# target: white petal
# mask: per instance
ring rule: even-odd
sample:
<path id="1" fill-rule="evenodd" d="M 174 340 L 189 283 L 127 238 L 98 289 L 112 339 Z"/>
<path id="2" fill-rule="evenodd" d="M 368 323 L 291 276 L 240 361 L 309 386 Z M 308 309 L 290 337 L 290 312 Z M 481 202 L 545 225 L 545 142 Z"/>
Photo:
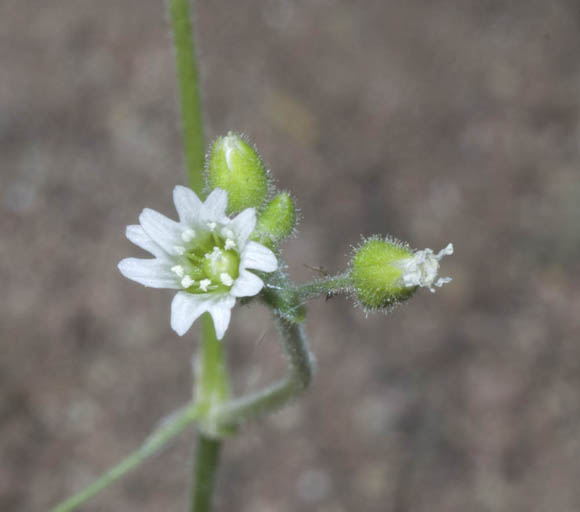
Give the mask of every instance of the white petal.
<path id="1" fill-rule="evenodd" d="M 200 214 L 202 207 L 202 203 L 194 191 L 186 187 L 177 185 L 174 189 L 173 194 L 173 200 L 181 222 L 187 225 L 190 225 L 198 223 L 200 219 Z"/>
<path id="2" fill-rule="evenodd" d="M 126 258 L 119 262 L 118 267 L 122 275 L 145 286 L 156 288 L 180 289 L 179 278 L 168 268 L 168 263 L 155 259 Z"/>
<path id="3" fill-rule="evenodd" d="M 248 270 L 241 270 L 239 277 L 238 277 L 230 290 L 230 294 L 236 297 L 256 296 L 264 286 L 263 280 Z"/>
<path id="4" fill-rule="evenodd" d="M 126 235 L 127 239 L 139 247 L 149 252 L 153 255 L 161 259 L 167 259 L 167 253 L 149 237 L 140 225 L 131 225 L 126 227 Z"/>
<path id="5" fill-rule="evenodd" d="M 439 261 L 440 260 L 446 255 L 452 255 L 454 252 L 454 248 L 452 243 L 449 243 L 446 247 L 439 251 L 436 257 Z"/>
<path id="6" fill-rule="evenodd" d="M 144 209 L 139 218 L 140 223 L 147 235 L 163 249 L 168 253 L 172 255 L 177 254 L 174 248 L 182 245 L 181 237 L 181 233 L 183 229 L 180 224 L 153 210 L 149 209 Z"/>
<path id="7" fill-rule="evenodd" d="M 176 294 L 171 304 L 171 327 L 179 336 L 183 336 L 190 328 L 194 321 L 203 313 L 207 310 L 209 303 L 203 295 L 192 294 L 187 292 L 181 291 Z"/>
<path id="8" fill-rule="evenodd" d="M 236 238 L 236 242 L 238 243 L 238 247 L 244 247 L 248 238 L 254 230 L 256 223 L 256 213 L 254 208 L 247 208 L 236 216 L 228 225 L 227 227 L 232 230 Z"/>
<path id="9" fill-rule="evenodd" d="M 223 221 L 225 217 L 225 212 L 227 205 L 227 192 L 221 189 L 215 188 L 206 199 L 203 206 L 202 213 L 205 221 Z"/>
<path id="10" fill-rule="evenodd" d="M 252 241 L 248 242 L 241 255 L 240 269 L 244 269 L 248 268 L 266 272 L 274 272 L 278 267 L 278 263 L 276 257 L 272 251 L 262 245 Z"/>
<path id="11" fill-rule="evenodd" d="M 235 304 L 235 297 L 227 296 L 214 302 L 208 309 L 213 321 L 217 339 L 221 341 L 229 325 L 231 316 L 231 310 Z"/>

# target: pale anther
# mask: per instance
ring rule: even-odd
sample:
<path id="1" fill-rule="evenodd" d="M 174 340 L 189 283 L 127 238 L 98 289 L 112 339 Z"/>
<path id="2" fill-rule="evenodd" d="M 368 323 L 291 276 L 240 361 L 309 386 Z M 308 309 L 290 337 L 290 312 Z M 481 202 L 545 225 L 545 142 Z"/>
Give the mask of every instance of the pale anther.
<path id="1" fill-rule="evenodd" d="M 175 273 L 177 276 L 181 278 L 184 277 L 185 271 L 182 265 L 176 265 L 171 268 L 171 271 Z"/>
<path id="2" fill-rule="evenodd" d="M 207 291 L 209 286 L 211 283 L 212 282 L 208 279 L 204 279 L 200 281 L 199 286 L 200 284 L 200 289 L 205 292 Z"/>
<path id="3" fill-rule="evenodd" d="M 228 238 L 225 243 L 225 250 L 235 249 L 236 245 L 235 241 L 229 238 Z"/>
<path id="4" fill-rule="evenodd" d="M 179 255 L 183 255 L 185 252 L 185 248 L 182 246 L 175 245 L 173 249 L 174 249 L 175 253 Z"/>
<path id="5" fill-rule="evenodd" d="M 224 227 L 221 231 L 222 236 L 223 236 L 226 238 L 230 238 L 230 239 L 234 237 L 234 234 L 232 230 L 226 227 Z"/>
<path id="6" fill-rule="evenodd" d="M 403 271 L 402 278 L 404 286 L 411 288 L 416 286 L 427 287 L 431 292 L 435 291 L 434 286 L 439 287 L 452 280 L 448 277 L 438 278 L 439 262 L 444 256 L 453 254 L 453 244 L 448 244 L 445 248 L 441 250 L 436 254 L 429 248 L 415 252 L 411 257 L 402 259 L 394 264 Z"/>
<path id="7" fill-rule="evenodd" d="M 234 282 L 231 276 L 227 273 L 221 273 L 220 276 L 220 282 L 226 286 L 231 286 L 233 283 Z"/>
<path id="8" fill-rule="evenodd" d="M 188 288 L 194 284 L 194 281 L 190 276 L 186 275 L 186 277 L 185 275 L 181 281 L 181 284 L 183 288 Z"/>
<path id="9" fill-rule="evenodd" d="M 210 259 L 210 260 L 214 262 L 218 260 L 222 254 L 220 249 L 216 246 L 217 247 L 214 247 L 212 252 L 207 254 L 206 255 L 205 257 Z"/>
<path id="10" fill-rule="evenodd" d="M 187 243 L 188 242 L 192 241 L 195 237 L 195 231 L 192 229 L 187 229 L 182 232 L 181 237 L 182 240 Z"/>
<path id="11" fill-rule="evenodd" d="M 207 225 L 210 231 L 214 231 L 217 226 L 217 223 L 213 222 L 208 222 Z"/>

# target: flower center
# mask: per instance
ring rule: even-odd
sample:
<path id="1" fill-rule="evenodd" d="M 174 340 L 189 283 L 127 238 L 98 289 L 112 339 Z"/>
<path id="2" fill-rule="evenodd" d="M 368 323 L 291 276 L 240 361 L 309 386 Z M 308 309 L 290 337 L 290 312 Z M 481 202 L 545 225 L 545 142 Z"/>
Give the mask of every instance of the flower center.
<path id="1" fill-rule="evenodd" d="M 176 247 L 175 251 L 178 255 L 176 265 L 171 269 L 181 280 L 181 286 L 189 292 L 194 293 L 227 292 L 230 288 L 239 274 L 240 257 L 231 231 L 224 227 L 218 235 L 216 223 L 208 223 L 208 230 L 197 232 L 189 228 L 182 233 L 183 246 Z"/>
<path id="2" fill-rule="evenodd" d="M 412 257 L 403 259 L 394 264 L 403 271 L 402 280 L 405 287 L 411 288 L 416 286 L 427 287 L 430 291 L 434 291 L 433 286 L 439 287 L 452 280 L 448 277 L 437 279 L 440 264 L 439 263 L 444 256 L 453 254 L 453 247 L 451 243 L 435 255 L 431 249 L 426 249 L 416 252 Z"/>
<path id="3" fill-rule="evenodd" d="M 238 277 L 240 260 L 238 254 L 232 250 L 225 250 L 215 246 L 211 253 L 206 254 L 202 266 L 203 270 L 207 278 L 214 282 L 220 282 L 227 286 L 231 286 L 232 280 Z"/>

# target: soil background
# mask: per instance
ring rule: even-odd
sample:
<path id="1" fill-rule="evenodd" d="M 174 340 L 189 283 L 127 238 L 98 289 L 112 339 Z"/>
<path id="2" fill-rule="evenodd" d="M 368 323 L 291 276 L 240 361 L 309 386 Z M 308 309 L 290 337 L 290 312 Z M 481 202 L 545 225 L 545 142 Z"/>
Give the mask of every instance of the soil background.
<path id="1" fill-rule="evenodd" d="M 241 132 L 257 145 L 280 187 L 293 192 L 302 211 L 299 235 L 284 246 L 291 276 L 300 282 L 317 277 L 316 265 L 340 273 L 362 235 L 389 234 L 420 248 L 440 249 L 452 240 L 457 253 L 444 260 L 442 273 L 454 279 L 434 295 L 424 290 L 392 314 L 365 315 L 346 298 L 314 301 L 310 307 L 308 329 L 319 366 L 314 388 L 303 399 L 270 418 L 245 425 L 243 434 L 226 443 L 217 491 L 217 512 L 357 511 L 372 512 L 567 512 L 580 509 L 580 6 L 577 1 L 477 1 L 215 0 L 197 2 L 196 15 L 208 141 L 230 130 Z M 119 276 L 117 261 L 140 252 L 124 239 L 124 230 L 146 206 L 175 217 L 170 195 L 175 184 L 184 182 L 171 42 L 162 0 L 2 0 L 0 11 L 0 511 L 43 511 L 84 485 L 139 445 L 158 421 L 191 397 L 191 357 L 197 346 L 195 333 L 180 339 L 169 328 L 170 292 L 146 289 Z M 80 509 L 84 511 L 186 511 L 193 432 Z M 268 314 L 237 307 L 226 341 L 236 391 L 255 389 L 283 374 L 284 364 Z"/>

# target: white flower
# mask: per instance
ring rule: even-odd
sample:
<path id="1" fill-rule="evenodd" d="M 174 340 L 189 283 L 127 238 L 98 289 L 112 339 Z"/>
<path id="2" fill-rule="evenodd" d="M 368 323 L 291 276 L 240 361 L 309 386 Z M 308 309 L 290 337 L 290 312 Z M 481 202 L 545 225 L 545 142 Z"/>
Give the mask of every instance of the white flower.
<path id="1" fill-rule="evenodd" d="M 154 259 L 126 258 L 117 265 L 124 276 L 148 287 L 178 289 L 171 305 L 171 326 L 180 337 L 186 333 L 197 318 L 205 312 L 209 312 L 213 320 L 217 338 L 222 339 L 230 321 L 232 307 L 238 297 L 256 296 L 264 286 L 263 280 L 250 270 L 273 273 L 278 267 L 277 259 L 272 251 L 258 243 L 248 240 L 256 225 L 256 213 L 254 208 L 248 208 L 232 219 L 226 217 L 227 192 L 216 187 L 203 203 L 191 189 L 177 185 L 172 193 L 179 219 L 178 223 L 151 209 L 144 209 L 139 218 L 140 225 L 127 226 L 126 235 L 131 242 L 154 255 Z"/>
<path id="2" fill-rule="evenodd" d="M 439 262 L 444 256 L 453 254 L 453 246 L 450 242 L 447 246 L 436 254 L 429 248 L 417 251 L 410 257 L 401 259 L 393 263 L 404 272 L 401 277 L 405 287 L 410 288 L 418 286 L 423 287 L 427 287 L 431 292 L 435 291 L 433 286 L 440 287 L 444 284 L 452 280 L 450 277 L 438 278 Z"/>

